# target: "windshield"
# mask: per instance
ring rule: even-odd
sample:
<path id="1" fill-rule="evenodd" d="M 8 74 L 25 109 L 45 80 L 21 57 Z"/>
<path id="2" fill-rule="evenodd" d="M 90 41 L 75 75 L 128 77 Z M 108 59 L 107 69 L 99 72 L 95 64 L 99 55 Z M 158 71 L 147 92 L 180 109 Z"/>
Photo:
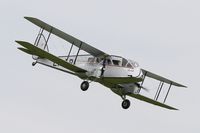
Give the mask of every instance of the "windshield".
<path id="1" fill-rule="evenodd" d="M 134 69 L 133 68 L 139 67 L 139 65 L 136 61 L 130 60 L 128 60 L 122 57 L 116 56 L 110 56 L 105 59 L 105 64 L 108 65 L 120 66 L 130 68 Z M 103 60 L 104 62 L 103 58 L 100 63 L 101 64 L 103 64 Z"/>
<path id="2" fill-rule="evenodd" d="M 129 61 L 133 67 L 139 67 L 139 65 L 136 61 L 130 60 Z"/>

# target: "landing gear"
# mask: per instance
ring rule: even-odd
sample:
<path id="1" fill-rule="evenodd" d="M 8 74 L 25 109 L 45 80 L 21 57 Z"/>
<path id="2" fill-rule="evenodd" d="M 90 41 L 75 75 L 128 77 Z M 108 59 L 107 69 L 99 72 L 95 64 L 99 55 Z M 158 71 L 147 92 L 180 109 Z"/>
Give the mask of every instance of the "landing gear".
<path id="1" fill-rule="evenodd" d="M 128 109 L 130 106 L 130 101 L 128 99 L 124 99 L 122 103 L 123 104 L 121 104 L 123 109 Z"/>
<path id="2" fill-rule="evenodd" d="M 38 62 L 32 62 L 32 66 L 35 66 L 37 63 Z"/>
<path id="3" fill-rule="evenodd" d="M 122 95 L 121 98 L 122 96 L 123 101 L 121 105 L 123 109 L 128 109 L 130 106 L 130 102 L 127 98 L 126 100 L 126 95 Z"/>
<path id="4" fill-rule="evenodd" d="M 84 81 L 82 82 L 80 87 L 82 91 L 86 91 L 89 87 L 89 82 L 88 81 Z"/>

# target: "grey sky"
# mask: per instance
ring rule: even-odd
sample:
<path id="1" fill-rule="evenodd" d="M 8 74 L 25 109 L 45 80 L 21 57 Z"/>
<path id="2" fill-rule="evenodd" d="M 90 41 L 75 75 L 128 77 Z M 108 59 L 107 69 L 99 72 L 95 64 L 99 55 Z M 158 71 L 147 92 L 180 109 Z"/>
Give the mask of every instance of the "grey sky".
<path id="1" fill-rule="evenodd" d="M 196 0 L 142 0 L 138 1 L 128 0 L 123 1 L 115 0 L 87 0 L 83 1 L 79 0 L 58 0 L 53 2 L 46 0 L 37 0 L 33 1 L 21 0 L 16 1 L 6 0 L 1 0 L 0 8 L 1 24 L 0 28 L 1 38 L 1 42 L 0 57 L 1 61 L 0 78 L 1 82 L 0 93 L 0 132 L 5 133 L 45 133 L 43 132 L 53 133 L 57 132 L 62 133 L 68 132 L 75 133 L 80 132 L 84 133 L 93 132 L 100 133 L 104 132 L 109 133 L 116 133 L 127 132 L 125 133 L 139 132 L 144 133 L 149 132 L 160 133 L 179 132 L 186 133 L 190 132 L 197 133 L 200 131 L 199 122 L 200 124 L 199 87 L 199 71 L 200 65 L 199 61 L 200 27 L 200 2 Z M 35 67 L 31 66 L 32 61 L 31 57 L 17 50 L 17 45 L 13 40 L 24 40 L 33 42 L 38 31 L 38 28 L 22 18 L 25 16 L 31 16 L 36 17 L 104 51 L 110 54 L 119 55 L 136 60 L 144 68 L 189 86 L 187 89 L 173 87 L 169 97 L 167 103 L 180 109 L 180 111 L 171 111 L 158 107 L 130 98 L 132 105 L 128 110 L 121 109 L 121 98 L 114 94 L 108 89 L 93 82 L 87 92 L 82 92 L 79 87 L 82 81 L 76 77 L 39 65 Z M 53 41 L 60 42 L 60 39 L 54 37 Z"/>

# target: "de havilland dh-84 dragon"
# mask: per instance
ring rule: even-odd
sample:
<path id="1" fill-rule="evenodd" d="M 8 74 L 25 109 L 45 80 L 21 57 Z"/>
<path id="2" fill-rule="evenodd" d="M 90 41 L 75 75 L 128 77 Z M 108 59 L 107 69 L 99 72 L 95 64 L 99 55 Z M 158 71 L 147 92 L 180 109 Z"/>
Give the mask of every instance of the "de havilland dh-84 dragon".
<path id="1" fill-rule="evenodd" d="M 41 28 L 39 32 L 33 45 L 29 42 L 21 41 L 15 41 L 20 45 L 22 45 L 18 49 L 28 54 L 32 55 L 33 59 L 35 60 L 32 64 L 33 66 L 37 63 L 71 74 L 77 76 L 83 80 L 80 86 L 82 91 L 86 91 L 89 87 L 89 82 L 97 82 L 111 89 L 111 90 L 122 98 L 122 108 L 127 109 L 130 105 L 130 101 L 125 97 L 129 96 L 149 103 L 155 105 L 165 108 L 173 110 L 178 110 L 175 108 L 165 104 L 168 95 L 171 88 L 171 86 L 187 87 L 183 85 L 163 77 L 148 71 L 141 68 L 138 63 L 132 60 L 126 59 L 120 56 L 111 55 L 104 52 L 60 30 L 36 18 L 30 17 L 26 17 L 24 18 Z M 69 52 L 66 56 L 56 56 L 49 52 L 48 44 L 49 38 L 53 34 L 72 44 L 71 45 Z M 139 93 L 141 89 L 147 90 L 143 85 L 146 76 L 153 79 L 160 81 L 157 91 L 154 98 L 150 98 Z M 168 86 L 162 102 L 158 100 L 158 98 L 165 82 Z M 74 46 L 78 47 L 77 54 L 73 55 L 72 56 L 71 52 Z M 81 49 L 88 54 L 79 54 Z M 48 32 L 48 34 L 45 38 L 44 31 Z"/>

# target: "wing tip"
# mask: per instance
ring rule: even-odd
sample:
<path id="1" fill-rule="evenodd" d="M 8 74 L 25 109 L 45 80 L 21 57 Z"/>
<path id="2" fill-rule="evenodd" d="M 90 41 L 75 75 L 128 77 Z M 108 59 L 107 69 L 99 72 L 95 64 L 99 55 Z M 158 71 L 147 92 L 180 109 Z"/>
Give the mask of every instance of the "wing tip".
<path id="1" fill-rule="evenodd" d="M 34 21 L 39 20 L 37 18 L 33 17 L 24 16 L 25 19 L 33 23 Z"/>
<path id="2" fill-rule="evenodd" d="M 188 88 L 187 86 L 183 86 L 181 87 Z"/>
<path id="3" fill-rule="evenodd" d="M 24 16 L 24 18 L 28 20 L 32 19 L 36 19 L 34 17 Z"/>
<path id="4" fill-rule="evenodd" d="M 15 41 L 16 43 L 20 43 L 22 41 L 16 40 Z"/>
<path id="5" fill-rule="evenodd" d="M 25 48 L 20 47 L 16 48 L 19 49 L 21 51 L 26 53 L 30 55 L 33 55 L 33 53 L 29 50 Z"/>
<path id="6" fill-rule="evenodd" d="M 175 86 L 186 88 L 189 88 L 187 86 L 180 84 Z"/>
<path id="7" fill-rule="evenodd" d="M 179 109 L 172 107 L 171 106 L 170 110 L 174 110 L 179 111 Z"/>
<path id="8" fill-rule="evenodd" d="M 15 40 L 15 42 L 21 45 L 24 43 L 29 43 L 25 41 Z"/>

